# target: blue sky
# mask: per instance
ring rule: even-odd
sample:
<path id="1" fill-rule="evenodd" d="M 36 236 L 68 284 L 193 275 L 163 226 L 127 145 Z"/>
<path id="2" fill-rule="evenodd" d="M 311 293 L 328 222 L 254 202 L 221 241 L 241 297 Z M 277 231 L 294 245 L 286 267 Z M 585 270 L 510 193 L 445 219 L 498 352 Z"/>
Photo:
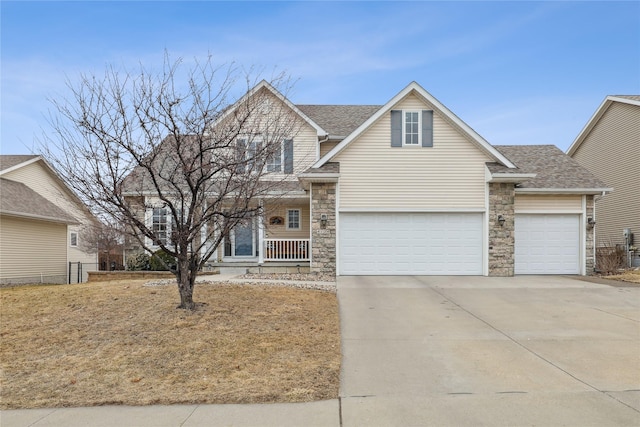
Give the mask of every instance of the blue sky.
<path id="1" fill-rule="evenodd" d="M 420 84 L 492 144 L 554 144 L 565 151 L 607 94 L 640 94 L 640 1 L 500 2 L 363 2 L 183 2 L 165 1 L 57 2 L 1 1 L 1 154 L 31 153 L 35 137 L 48 129 L 46 114 L 52 108 L 48 99 L 65 95 L 65 79 L 76 80 L 80 73 L 102 74 L 108 64 L 126 67 L 161 65 L 165 49 L 173 58 L 204 58 L 210 52 L 217 63 L 235 62 L 246 67 L 256 66 L 266 70 L 266 77 L 275 70 L 289 73 L 297 82 L 289 99 L 298 104 L 384 104 L 413 80 Z"/>

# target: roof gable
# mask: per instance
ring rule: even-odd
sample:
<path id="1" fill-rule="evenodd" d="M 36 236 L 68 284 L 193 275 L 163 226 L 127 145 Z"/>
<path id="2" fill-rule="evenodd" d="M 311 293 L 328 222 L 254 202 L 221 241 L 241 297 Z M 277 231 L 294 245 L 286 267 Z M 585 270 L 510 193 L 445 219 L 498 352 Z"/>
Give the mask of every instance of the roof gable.
<path id="1" fill-rule="evenodd" d="M 577 150 L 586 139 L 593 129 L 613 103 L 617 102 L 636 106 L 640 107 L 640 95 L 609 95 L 603 101 L 573 142 L 567 151 L 568 156 L 573 156 Z"/>
<path id="2" fill-rule="evenodd" d="M 28 166 L 36 163 L 51 179 L 67 196 L 71 200 L 83 211 L 84 211 L 93 222 L 97 220 L 87 206 L 69 185 L 65 182 L 51 165 L 40 155 L 0 155 L 0 177 L 6 176 L 11 172 Z M 39 194 L 35 190 L 31 189 L 34 193 Z"/>
<path id="3" fill-rule="evenodd" d="M 77 223 L 76 219 L 68 213 L 27 186 L 22 183 L 3 178 L 0 178 L 0 186 L 2 189 L 2 196 L 0 199 L 0 213 L 7 215 L 70 224 Z"/>
<path id="4" fill-rule="evenodd" d="M 498 162 L 509 168 L 515 167 L 511 161 L 502 154 L 440 102 L 419 85 L 415 82 L 412 82 L 377 111 L 328 153 L 319 160 L 313 167 L 318 168 L 328 162 L 377 121 L 385 114 L 389 112 L 392 108 L 410 94 L 412 93 L 434 106 L 436 110 L 445 117 L 456 127 L 462 132 L 466 134 L 469 138 L 479 149 L 487 154 Z"/>
<path id="5" fill-rule="evenodd" d="M 282 102 L 309 125 L 316 130 L 318 135 L 323 137 L 328 135 L 328 132 L 326 131 L 316 123 L 295 105 L 270 84 L 264 80 L 263 80 L 250 90 L 231 106 L 214 122 L 213 126 L 220 122 L 230 115 L 237 108 L 249 99 L 257 94 L 262 90 L 266 90 Z"/>

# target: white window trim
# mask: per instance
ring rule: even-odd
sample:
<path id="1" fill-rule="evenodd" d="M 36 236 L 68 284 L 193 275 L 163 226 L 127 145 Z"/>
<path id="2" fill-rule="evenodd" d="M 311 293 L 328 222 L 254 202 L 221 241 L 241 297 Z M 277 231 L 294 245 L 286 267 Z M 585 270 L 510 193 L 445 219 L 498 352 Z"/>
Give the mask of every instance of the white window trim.
<path id="1" fill-rule="evenodd" d="M 302 220 L 301 209 L 287 209 L 286 220 L 286 229 L 289 230 L 301 230 L 301 222 Z M 291 211 L 297 211 L 298 215 L 298 221 L 297 227 L 291 227 L 289 222 L 290 216 L 289 216 Z"/>
<path id="2" fill-rule="evenodd" d="M 78 247 L 79 233 L 75 231 L 71 231 L 69 237 L 69 243 L 70 247 Z M 75 235 L 75 244 L 73 243 L 74 237 Z"/>
<path id="3" fill-rule="evenodd" d="M 267 173 L 279 173 L 283 171 L 284 167 L 284 140 L 280 142 L 279 153 L 280 154 L 279 159 L 278 167 L 271 170 L 271 165 L 275 166 L 275 163 L 271 163 L 271 158 L 267 159 L 266 165 L 266 169 Z"/>
<path id="4" fill-rule="evenodd" d="M 422 147 L 422 110 L 402 110 L 402 145 L 409 147 Z M 406 126 L 406 117 L 407 113 L 417 113 L 418 121 L 417 143 L 407 143 L 406 140 L 407 133 Z"/>

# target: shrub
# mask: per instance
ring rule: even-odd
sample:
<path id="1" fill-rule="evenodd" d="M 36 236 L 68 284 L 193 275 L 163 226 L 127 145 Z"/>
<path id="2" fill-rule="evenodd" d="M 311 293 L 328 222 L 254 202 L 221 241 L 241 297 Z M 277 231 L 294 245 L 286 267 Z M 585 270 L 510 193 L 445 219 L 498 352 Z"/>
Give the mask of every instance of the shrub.
<path id="1" fill-rule="evenodd" d="M 620 269 L 624 269 L 626 266 L 626 256 L 624 248 L 619 245 L 610 245 L 612 246 L 598 247 L 596 250 L 596 266 L 602 275 L 606 275 L 617 274 Z"/>
<path id="2" fill-rule="evenodd" d="M 149 263 L 150 259 L 149 255 L 143 252 L 141 252 L 127 258 L 126 264 L 127 264 L 126 268 L 130 271 L 142 271 L 149 270 Z"/>
<path id="3" fill-rule="evenodd" d="M 151 256 L 149 260 L 149 270 L 154 271 L 167 271 L 174 267 L 176 263 L 175 258 L 164 251 L 160 249 Z"/>

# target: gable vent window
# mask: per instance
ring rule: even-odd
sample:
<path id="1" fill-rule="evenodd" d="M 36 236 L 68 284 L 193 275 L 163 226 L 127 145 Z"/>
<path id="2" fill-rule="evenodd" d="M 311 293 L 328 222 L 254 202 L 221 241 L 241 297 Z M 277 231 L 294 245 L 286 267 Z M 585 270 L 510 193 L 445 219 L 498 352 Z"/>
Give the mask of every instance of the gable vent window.
<path id="1" fill-rule="evenodd" d="M 391 110 L 391 147 L 415 146 L 433 147 L 433 110 Z"/>

